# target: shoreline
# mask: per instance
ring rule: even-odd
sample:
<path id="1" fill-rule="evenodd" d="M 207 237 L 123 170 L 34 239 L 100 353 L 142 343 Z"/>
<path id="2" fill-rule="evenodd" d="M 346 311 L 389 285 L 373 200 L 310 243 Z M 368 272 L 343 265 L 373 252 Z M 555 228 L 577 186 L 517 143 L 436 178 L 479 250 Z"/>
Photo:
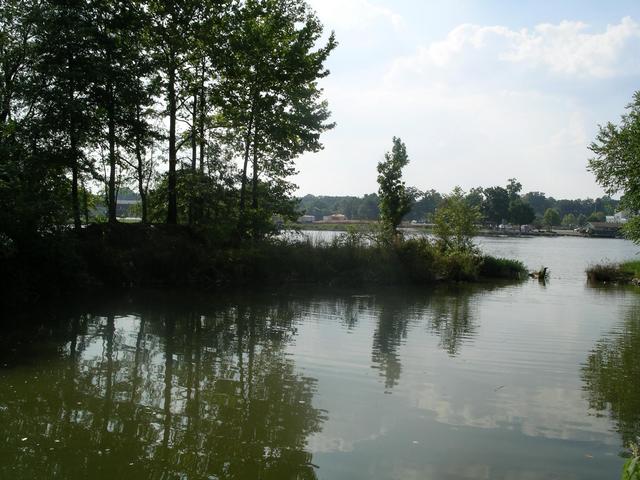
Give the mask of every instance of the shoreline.
<path id="1" fill-rule="evenodd" d="M 313 223 L 298 223 L 283 227 L 283 231 L 326 231 L 345 232 L 354 230 L 357 232 L 370 232 L 376 229 L 378 224 L 371 221 L 325 222 L 318 221 Z M 615 237 L 588 235 L 572 230 L 533 231 L 524 233 L 513 231 L 503 231 L 488 229 L 480 229 L 475 237 L 568 237 L 591 238 L 621 238 Z M 401 224 L 399 231 L 432 233 L 432 226 L 428 224 L 415 225 L 409 224 Z"/>
<path id="2" fill-rule="evenodd" d="M 183 225 L 171 226 L 132 224 L 95 224 L 88 227 L 78 235 L 72 232 L 31 239 L 29 245 L 21 245 L 8 257 L 0 258 L 1 287 L 0 304 L 19 304 L 67 291 L 75 292 L 95 288 L 189 288 L 205 291 L 214 291 L 224 288 L 294 285 L 321 285 L 335 287 L 366 285 L 427 285 L 461 282 L 473 283 L 500 280 L 517 281 L 526 277 L 528 271 L 520 261 L 464 252 L 443 252 L 425 238 L 415 238 L 392 244 L 367 244 L 354 238 L 315 246 L 308 242 L 285 242 L 277 239 L 233 245 L 220 244 L 206 232 Z"/>

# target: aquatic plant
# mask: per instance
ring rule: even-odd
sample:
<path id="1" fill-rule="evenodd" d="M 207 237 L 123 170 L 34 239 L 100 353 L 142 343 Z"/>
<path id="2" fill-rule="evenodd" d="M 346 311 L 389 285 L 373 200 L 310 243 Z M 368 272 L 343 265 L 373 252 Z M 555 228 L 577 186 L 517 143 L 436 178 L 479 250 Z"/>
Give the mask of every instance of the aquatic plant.
<path id="1" fill-rule="evenodd" d="M 625 462 L 622 473 L 621 480 L 640 480 L 640 448 L 637 443 L 633 443 L 629 446 L 632 453 L 631 457 Z"/>

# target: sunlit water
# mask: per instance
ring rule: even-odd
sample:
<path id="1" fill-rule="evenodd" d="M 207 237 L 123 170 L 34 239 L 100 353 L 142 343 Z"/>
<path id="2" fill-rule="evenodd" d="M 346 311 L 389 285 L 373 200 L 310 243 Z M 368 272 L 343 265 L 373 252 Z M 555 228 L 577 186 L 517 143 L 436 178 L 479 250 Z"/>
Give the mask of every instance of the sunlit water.
<path id="1" fill-rule="evenodd" d="M 637 248 L 627 241 L 572 238 L 480 238 L 477 243 L 488 253 L 520 259 L 534 270 L 543 265 L 551 268 L 551 278 L 545 285 L 533 280 L 514 285 L 451 286 L 416 289 L 296 290 L 211 296 L 153 294 L 79 299 L 76 306 L 6 319 L 0 345 L 0 479 L 66 478 L 217 479 L 299 478 L 348 479 L 619 479 L 623 446 L 640 433 L 640 295 L 633 288 L 587 286 L 584 270 L 591 263 L 635 258 Z"/>

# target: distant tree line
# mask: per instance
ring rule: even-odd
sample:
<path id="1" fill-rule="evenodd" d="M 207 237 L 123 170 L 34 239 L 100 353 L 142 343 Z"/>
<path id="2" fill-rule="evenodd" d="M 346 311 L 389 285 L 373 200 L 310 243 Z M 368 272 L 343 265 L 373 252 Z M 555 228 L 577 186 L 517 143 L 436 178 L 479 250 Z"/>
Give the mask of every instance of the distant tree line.
<path id="1" fill-rule="evenodd" d="M 612 215 L 617 211 L 619 202 L 608 196 L 594 199 L 556 199 L 539 192 L 521 193 L 522 185 L 515 179 L 509 179 L 506 186 L 481 187 L 473 188 L 464 194 L 464 199 L 468 205 L 479 208 L 484 223 L 496 225 L 506 222 L 516 225 L 532 224 L 573 227 L 586 224 L 587 221 L 605 221 L 605 216 Z M 324 216 L 342 212 L 348 219 L 365 220 L 377 220 L 380 216 L 378 194 L 372 193 L 362 197 L 348 196 L 319 196 L 309 195 L 299 198 L 299 209 L 309 215 L 314 215 L 319 221 Z M 411 200 L 410 211 L 404 216 L 403 221 L 433 222 L 438 208 L 447 196 L 434 190 L 421 191 L 415 188 L 407 188 Z"/>
<path id="2" fill-rule="evenodd" d="M 294 172 L 293 160 L 303 152 L 321 149 L 320 134 L 333 126 L 317 80 L 328 74 L 323 64 L 336 44 L 332 34 L 324 38 L 322 25 L 304 0 L 4 0 L 0 12 L 0 233 L 14 240 L 72 226 L 78 231 L 88 220 L 93 191 L 104 197 L 107 221 L 116 223 L 116 204 L 120 189 L 133 187 L 141 203 L 141 221 L 215 226 L 219 233 L 240 239 L 259 236 L 271 227 L 272 215 L 294 216 L 293 185 L 288 179 Z"/>

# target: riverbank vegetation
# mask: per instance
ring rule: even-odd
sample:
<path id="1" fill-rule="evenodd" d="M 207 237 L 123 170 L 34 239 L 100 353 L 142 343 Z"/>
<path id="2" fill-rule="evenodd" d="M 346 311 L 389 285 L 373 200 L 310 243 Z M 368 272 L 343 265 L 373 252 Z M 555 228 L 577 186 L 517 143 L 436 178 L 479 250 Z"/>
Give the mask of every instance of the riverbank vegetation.
<path id="1" fill-rule="evenodd" d="M 629 283 L 640 284 L 640 261 L 629 261 L 620 263 L 607 263 L 592 265 L 586 271 L 588 279 L 593 282 L 612 283 Z"/>
<path id="2" fill-rule="evenodd" d="M 335 286 L 432 284 L 436 282 L 526 278 L 526 269 L 520 262 L 486 256 L 474 250 L 464 252 L 442 249 L 440 245 L 424 238 L 408 239 L 391 243 L 377 242 L 368 234 L 354 232 L 337 236 L 330 242 L 297 241 L 274 239 L 240 245 L 219 245 L 204 231 L 194 227 L 134 224 L 90 225 L 78 235 L 71 232 L 48 237 L 34 244 L 28 253 L 17 251 L 7 253 L 0 261 L 2 297 L 16 303 L 77 290 L 108 287 L 177 287 L 203 290 L 230 287 L 294 284 L 317 284 Z"/>

